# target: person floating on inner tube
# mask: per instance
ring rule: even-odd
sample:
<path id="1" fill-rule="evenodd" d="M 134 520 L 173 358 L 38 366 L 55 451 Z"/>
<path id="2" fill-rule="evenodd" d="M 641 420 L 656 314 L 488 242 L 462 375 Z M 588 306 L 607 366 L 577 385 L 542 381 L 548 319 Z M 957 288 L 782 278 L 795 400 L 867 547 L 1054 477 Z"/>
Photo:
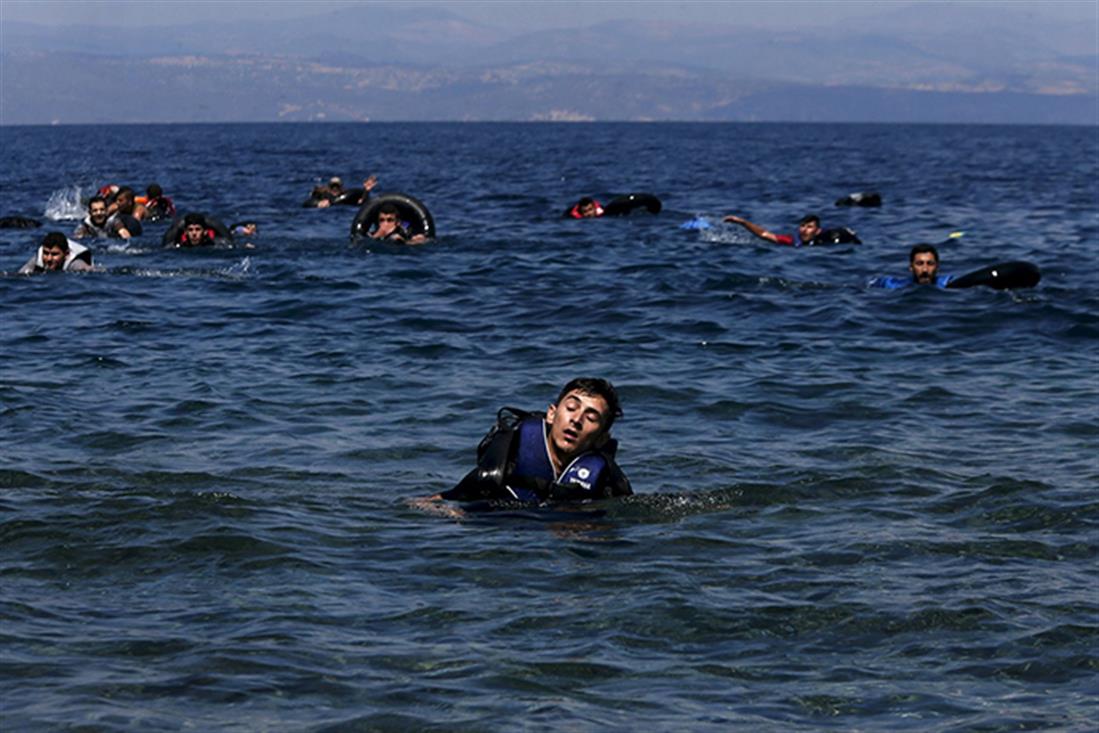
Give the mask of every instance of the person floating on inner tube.
<path id="1" fill-rule="evenodd" d="M 754 223 L 735 215 L 727 215 L 722 221 L 738 224 L 742 226 L 758 238 L 780 245 L 797 247 L 844 243 L 861 243 L 853 231 L 845 228 L 822 230 L 819 216 L 812 214 L 807 214 L 799 221 L 797 238 L 791 235 L 777 235 Z"/>
<path id="2" fill-rule="evenodd" d="M 76 242 L 70 241 L 62 232 L 52 231 L 46 234 L 36 252 L 19 270 L 19 274 L 36 274 L 48 272 L 77 272 L 94 270 L 91 250 Z"/>
<path id="3" fill-rule="evenodd" d="M 400 218 L 400 212 L 394 204 L 386 202 L 379 207 L 375 223 L 364 233 L 367 238 L 412 244 L 420 244 L 427 241 L 427 237 L 423 234 L 412 234 Z M 377 176 L 371 175 L 363 182 L 363 203 L 367 202 L 370 193 L 377 185 Z"/>
<path id="4" fill-rule="evenodd" d="M 97 195 L 89 199 L 87 207 L 88 214 L 76 228 L 72 235 L 75 239 L 94 238 L 115 238 L 130 239 L 132 234 L 126 225 L 125 217 L 113 217 L 108 214 L 108 205 L 104 197 Z"/>
<path id="5" fill-rule="evenodd" d="M 209 225 L 204 214 L 194 212 L 187 214 L 184 218 L 183 225 L 175 243 L 176 247 L 193 247 L 210 246 L 226 244 L 227 240 L 213 227 Z"/>
<path id="6" fill-rule="evenodd" d="M 912 246 L 909 256 L 910 277 L 876 277 L 869 281 L 868 286 L 894 290 L 903 289 L 911 286 L 932 285 L 941 289 L 962 289 L 984 286 L 997 290 L 1028 288 L 1035 287 L 1041 280 L 1040 270 L 1035 264 L 1024 261 L 1006 261 L 990 265 L 959 276 L 939 274 L 939 255 L 934 245 L 923 243 Z"/>
<path id="7" fill-rule="evenodd" d="M 604 216 L 605 210 L 599 201 L 590 197 L 582 197 L 567 213 L 572 219 L 595 218 Z"/>
<path id="8" fill-rule="evenodd" d="M 873 278 L 868 285 L 872 286 L 892 290 L 900 289 L 916 285 L 933 285 L 941 289 L 946 289 L 954 278 L 952 275 L 939 275 L 940 258 L 936 247 L 930 244 L 922 243 L 912 247 L 909 254 L 909 265 L 910 275 L 906 277 L 886 276 Z"/>
<path id="9" fill-rule="evenodd" d="M 621 412 L 618 396 L 613 386 L 602 378 L 577 378 L 567 383 L 545 413 L 533 413 L 506 407 L 499 412 L 496 424 L 478 446 L 478 464 L 451 490 L 411 502 L 416 507 L 438 511 L 440 502 L 446 500 L 462 502 L 492 501 L 519 502 L 534 505 L 592 500 L 633 494 L 630 482 L 615 462 L 617 443 L 610 435 L 610 429 Z M 442 510 L 446 514 L 460 516 L 459 510 Z"/>

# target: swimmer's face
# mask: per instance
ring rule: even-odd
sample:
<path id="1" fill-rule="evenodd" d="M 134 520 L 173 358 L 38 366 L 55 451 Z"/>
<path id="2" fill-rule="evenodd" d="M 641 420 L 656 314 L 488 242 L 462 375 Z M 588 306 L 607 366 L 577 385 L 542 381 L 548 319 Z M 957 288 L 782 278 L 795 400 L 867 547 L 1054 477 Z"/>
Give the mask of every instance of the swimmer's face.
<path id="1" fill-rule="evenodd" d="M 95 201 L 89 205 L 89 219 L 97 226 L 102 226 L 108 217 L 107 206 L 105 202 L 101 201 Z"/>
<path id="2" fill-rule="evenodd" d="M 51 271 L 60 271 L 63 267 L 66 255 L 65 251 L 60 246 L 43 246 L 42 251 L 42 260 L 44 268 Z"/>
<path id="3" fill-rule="evenodd" d="M 597 209 L 595 203 L 589 203 L 579 207 L 578 212 L 582 218 L 593 218 L 597 216 Z"/>
<path id="4" fill-rule="evenodd" d="M 379 230 L 384 231 L 391 231 L 396 228 L 398 218 L 396 214 L 383 212 L 378 215 L 377 221 Z"/>
<path id="5" fill-rule="evenodd" d="M 822 231 L 818 221 L 809 221 L 799 225 L 799 238 L 802 243 L 807 243 L 817 236 Z"/>
<path id="6" fill-rule="evenodd" d="M 548 441 L 552 451 L 562 463 L 566 463 L 576 456 L 591 448 L 604 434 L 604 429 L 609 411 L 609 406 L 603 397 L 572 390 L 555 405 L 551 405 L 547 410 L 546 419 L 550 426 Z"/>
<path id="7" fill-rule="evenodd" d="M 134 201 L 133 194 L 128 191 L 118 193 L 115 201 L 118 210 L 128 214 L 131 213 L 134 207 Z"/>
<path id="8" fill-rule="evenodd" d="M 938 270 L 939 264 L 932 252 L 920 252 L 915 255 L 910 265 L 910 269 L 916 282 L 921 285 L 930 284 L 935 280 Z"/>
<path id="9" fill-rule="evenodd" d="M 205 232 L 203 226 L 198 224 L 191 224 L 186 226 L 185 233 L 187 243 L 193 246 L 197 246 L 201 244 Z"/>

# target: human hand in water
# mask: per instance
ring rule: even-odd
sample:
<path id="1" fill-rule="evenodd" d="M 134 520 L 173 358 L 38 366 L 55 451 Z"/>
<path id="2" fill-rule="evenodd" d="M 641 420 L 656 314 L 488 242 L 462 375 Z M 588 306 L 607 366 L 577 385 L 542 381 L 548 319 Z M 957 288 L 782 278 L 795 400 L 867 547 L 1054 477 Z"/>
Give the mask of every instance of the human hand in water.
<path id="1" fill-rule="evenodd" d="M 377 183 L 377 179 L 375 175 L 371 175 L 363 182 L 363 186 L 366 191 L 369 192 L 375 187 Z"/>
<path id="2" fill-rule="evenodd" d="M 419 510 L 436 516 L 440 516 L 453 519 L 462 519 L 466 517 L 466 513 L 461 509 L 445 502 L 439 494 L 427 497 L 415 498 L 407 500 L 407 505 L 411 508 Z"/>

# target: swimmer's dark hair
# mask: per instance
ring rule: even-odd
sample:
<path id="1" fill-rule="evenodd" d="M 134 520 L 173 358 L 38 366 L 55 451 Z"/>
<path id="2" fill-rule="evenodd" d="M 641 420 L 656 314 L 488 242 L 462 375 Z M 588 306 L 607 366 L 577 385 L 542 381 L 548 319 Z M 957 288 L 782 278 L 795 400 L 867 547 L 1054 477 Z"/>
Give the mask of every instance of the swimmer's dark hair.
<path id="1" fill-rule="evenodd" d="M 603 428 L 604 432 L 608 432 L 616 419 L 623 415 L 619 398 L 615 389 L 609 381 L 599 378 L 576 378 L 569 381 L 561 390 L 554 404 L 559 404 L 570 392 L 575 391 L 588 395 L 602 397 L 608 405 L 608 417 Z"/>
<path id="2" fill-rule="evenodd" d="M 919 254 L 924 253 L 931 253 L 937 265 L 940 261 L 939 254 L 935 246 L 927 243 L 918 243 L 911 248 L 909 256 L 909 260 L 910 266 L 914 261 L 915 257 Z"/>
<path id="3" fill-rule="evenodd" d="M 378 209 L 378 214 L 388 214 L 399 215 L 399 211 L 394 203 L 390 202 L 384 202 Z"/>
<path id="4" fill-rule="evenodd" d="M 135 193 L 133 188 L 129 186 L 122 186 L 114 195 L 116 199 L 124 193 L 128 193 L 132 195 Z"/>
<path id="5" fill-rule="evenodd" d="M 200 213 L 195 212 L 187 214 L 184 218 L 184 226 L 199 225 L 206 227 L 206 221 L 204 215 Z"/>
<path id="6" fill-rule="evenodd" d="M 97 194 L 93 196 L 88 200 L 87 204 L 87 208 L 90 212 L 91 205 L 96 202 L 100 202 L 106 205 L 107 201 L 105 197 Z"/>
<path id="7" fill-rule="evenodd" d="M 804 225 L 810 223 L 815 223 L 819 226 L 821 221 L 819 216 L 815 214 L 807 214 L 799 220 L 799 226 Z"/>
<path id="8" fill-rule="evenodd" d="M 44 248 L 52 248 L 56 247 L 67 253 L 70 251 L 69 241 L 64 233 L 57 231 L 51 231 L 46 234 L 43 239 L 41 245 Z"/>
<path id="9" fill-rule="evenodd" d="M 159 198 L 163 195 L 163 191 L 160 185 L 154 182 L 149 185 L 146 190 L 147 196 L 151 199 Z"/>
<path id="10" fill-rule="evenodd" d="M 592 197 L 583 197 L 579 199 L 576 205 L 578 209 L 583 208 L 589 205 L 593 205 L 596 203 Z"/>

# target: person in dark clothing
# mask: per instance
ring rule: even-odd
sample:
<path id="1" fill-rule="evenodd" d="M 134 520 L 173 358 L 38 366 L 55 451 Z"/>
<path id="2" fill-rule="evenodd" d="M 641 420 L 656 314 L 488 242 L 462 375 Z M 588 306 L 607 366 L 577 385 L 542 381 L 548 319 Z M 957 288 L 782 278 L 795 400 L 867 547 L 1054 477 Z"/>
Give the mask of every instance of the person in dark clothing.
<path id="1" fill-rule="evenodd" d="M 592 500 L 632 494 L 630 483 L 615 461 L 617 442 L 609 435 L 612 425 L 621 412 L 617 394 L 613 386 L 604 379 L 580 378 L 569 381 L 544 413 L 535 413 L 509 408 L 500 411 L 496 424 L 479 444 L 477 466 L 450 490 L 413 502 L 417 507 L 430 508 L 433 503 L 444 501 L 471 502 L 481 501 L 516 502 L 535 505 Z"/>

